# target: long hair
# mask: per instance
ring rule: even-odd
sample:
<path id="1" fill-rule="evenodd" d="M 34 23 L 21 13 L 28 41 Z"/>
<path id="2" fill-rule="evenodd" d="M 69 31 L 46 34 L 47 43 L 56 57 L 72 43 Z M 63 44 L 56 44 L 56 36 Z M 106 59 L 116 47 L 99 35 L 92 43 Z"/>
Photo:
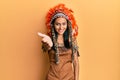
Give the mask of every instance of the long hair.
<path id="1" fill-rule="evenodd" d="M 68 49 L 71 48 L 71 44 L 69 40 L 70 34 L 69 34 L 70 32 L 69 32 L 70 30 L 69 30 L 69 26 L 68 23 L 70 22 L 66 19 L 67 20 L 67 28 L 63 34 L 64 46 L 65 46 L 65 48 L 68 48 Z M 58 33 L 56 31 L 54 27 L 54 24 L 56 19 L 54 19 L 51 24 L 52 24 L 52 26 L 54 28 L 55 38 L 57 40 L 58 37 Z M 53 38 L 53 37 L 52 37 Z M 53 40 L 53 39 L 52 40 Z"/>
<path id="2" fill-rule="evenodd" d="M 74 59 L 74 54 L 75 50 L 74 45 L 72 38 L 72 31 L 71 22 L 66 19 L 67 21 L 67 28 L 63 34 L 64 44 L 65 47 L 69 49 L 70 47 L 72 50 L 72 56 L 71 54 L 72 58 L 72 63 Z M 55 59 L 57 65 L 59 62 L 59 56 L 58 58 L 59 54 L 58 46 L 57 42 L 58 34 L 55 29 L 54 27 L 54 23 L 56 19 L 54 19 L 51 24 L 52 28 L 51 26 L 52 36 L 52 38 L 51 36 L 53 43 L 53 47 L 52 47 L 55 51 Z M 69 39 L 70 39 L 70 40 L 69 41 Z"/>

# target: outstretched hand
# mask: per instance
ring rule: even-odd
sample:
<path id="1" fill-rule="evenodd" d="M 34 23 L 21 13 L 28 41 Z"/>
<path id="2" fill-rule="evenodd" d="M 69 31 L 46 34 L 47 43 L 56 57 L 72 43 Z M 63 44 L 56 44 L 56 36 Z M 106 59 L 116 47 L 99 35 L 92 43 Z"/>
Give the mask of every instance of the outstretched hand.
<path id="1" fill-rule="evenodd" d="M 42 42 L 45 43 L 47 43 L 51 48 L 53 45 L 53 43 L 50 37 L 46 35 L 39 32 L 38 33 L 38 34 L 41 38 L 42 36 Z"/>

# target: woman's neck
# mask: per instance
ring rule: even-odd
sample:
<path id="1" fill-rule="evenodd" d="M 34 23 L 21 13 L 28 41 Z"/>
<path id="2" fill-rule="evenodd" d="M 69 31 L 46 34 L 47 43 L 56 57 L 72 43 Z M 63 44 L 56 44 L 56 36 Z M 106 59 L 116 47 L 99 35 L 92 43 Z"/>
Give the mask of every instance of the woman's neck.
<path id="1" fill-rule="evenodd" d="M 57 42 L 60 43 L 64 43 L 63 40 L 64 42 L 63 35 L 58 35 Z"/>

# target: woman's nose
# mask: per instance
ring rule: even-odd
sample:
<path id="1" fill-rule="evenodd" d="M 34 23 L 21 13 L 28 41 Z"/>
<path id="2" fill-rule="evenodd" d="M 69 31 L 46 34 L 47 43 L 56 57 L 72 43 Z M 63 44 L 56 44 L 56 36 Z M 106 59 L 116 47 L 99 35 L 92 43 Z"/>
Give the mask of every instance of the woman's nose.
<path id="1" fill-rule="evenodd" d="M 59 29 L 63 29 L 63 25 L 60 25 Z"/>

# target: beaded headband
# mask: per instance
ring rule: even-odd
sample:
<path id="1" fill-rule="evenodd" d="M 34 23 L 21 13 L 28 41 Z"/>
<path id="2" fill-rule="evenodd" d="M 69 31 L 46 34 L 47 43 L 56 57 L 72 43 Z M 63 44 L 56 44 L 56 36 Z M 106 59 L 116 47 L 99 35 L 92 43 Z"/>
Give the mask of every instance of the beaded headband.
<path id="1" fill-rule="evenodd" d="M 61 17 L 63 17 L 68 20 L 68 16 L 64 15 L 66 14 L 60 13 L 56 13 L 52 18 L 50 22 L 50 25 L 54 19 Z"/>

